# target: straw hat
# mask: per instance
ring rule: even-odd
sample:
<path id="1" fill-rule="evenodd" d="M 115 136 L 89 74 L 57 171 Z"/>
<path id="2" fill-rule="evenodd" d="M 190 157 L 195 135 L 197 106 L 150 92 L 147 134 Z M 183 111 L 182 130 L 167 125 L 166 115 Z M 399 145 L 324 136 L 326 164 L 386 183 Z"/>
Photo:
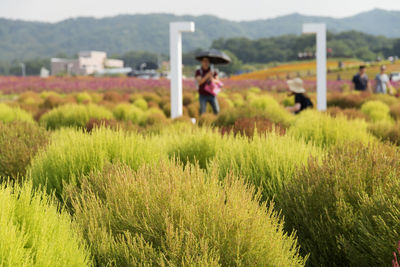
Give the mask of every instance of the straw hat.
<path id="1" fill-rule="evenodd" d="M 287 83 L 288 85 L 290 90 L 295 93 L 305 93 L 306 91 L 303 87 L 303 83 L 302 79 L 298 78 L 294 78 L 296 79 L 288 80 Z"/>

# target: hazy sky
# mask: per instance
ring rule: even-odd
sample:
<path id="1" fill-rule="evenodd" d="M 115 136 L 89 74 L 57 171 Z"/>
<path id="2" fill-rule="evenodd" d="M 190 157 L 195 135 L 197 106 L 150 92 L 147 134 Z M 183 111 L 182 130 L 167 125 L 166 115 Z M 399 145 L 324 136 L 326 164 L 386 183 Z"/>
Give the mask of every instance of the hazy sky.
<path id="1" fill-rule="evenodd" d="M 270 18 L 295 12 L 308 15 L 316 15 L 336 17 L 343 17 L 352 15 L 375 8 L 379 8 L 391 10 L 400 10 L 400 0 L 195 0 L 197 1 L 189 0 L 0 0 L 0 17 L 17 19 L 47 21 L 55 22 L 67 18 L 81 16 L 92 16 L 96 17 L 113 16 L 119 14 L 152 13 L 159 12 L 170 13 L 174 13 L 179 15 L 186 14 L 198 15 L 203 14 L 212 14 L 224 18 L 235 20 L 249 20 Z"/>

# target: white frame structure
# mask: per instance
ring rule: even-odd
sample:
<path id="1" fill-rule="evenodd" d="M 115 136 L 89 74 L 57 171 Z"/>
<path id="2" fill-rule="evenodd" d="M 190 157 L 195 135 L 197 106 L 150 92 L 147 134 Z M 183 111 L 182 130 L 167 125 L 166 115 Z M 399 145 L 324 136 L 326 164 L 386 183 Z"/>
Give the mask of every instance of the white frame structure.
<path id="1" fill-rule="evenodd" d="M 325 111 L 327 108 L 327 66 L 326 68 L 327 60 L 327 56 L 326 33 L 326 24 L 303 24 L 303 33 L 308 34 L 312 33 L 312 34 L 316 33 L 316 43 L 317 49 L 316 53 L 317 69 L 317 109 L 320 111 Z"/>
<path id="2" fill-rule="evenodd" d="M 170 25 L 170 70 L 171 86 L 170 91 L 171 97 L 171 118 L 173 119 L 182 116 L 183 112 L 182 103 L 182 43 L 182 32 L 195 32 L 195 26 L 194 22 L 171 22 Z"/>

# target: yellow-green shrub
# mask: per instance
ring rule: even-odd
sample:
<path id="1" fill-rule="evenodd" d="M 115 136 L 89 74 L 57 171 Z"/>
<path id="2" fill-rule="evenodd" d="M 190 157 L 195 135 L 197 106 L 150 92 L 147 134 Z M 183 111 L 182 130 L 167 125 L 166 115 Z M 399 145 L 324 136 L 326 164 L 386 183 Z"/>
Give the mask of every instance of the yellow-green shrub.
<path id="1" fill-rule="evenodd" d="M 25 175 L 26 169 L 30 163 L 32 158 L 40 148 L 46 145 L 48 140 L 48 134 L 45 129 L 39 127 L 35 124 L 23 122 L 16 122 L 9 123 L 0 123 L 0 180 L 1 182 L 1 177 L 14 179 L 21 178 Z"/>
<path id="2" fill-rule="evenodd" d="M 90 92 L 90 95 L 89 93 L 92 102 L 97 104 L 98 103 L 102 101 L 103 99 L 103 94 L 101 93 L 94 92 Z"/>
<path id="3" fill-rule="evenodd" d="M 313 162 L 295 174 L 276 199 L 277 205 L 282 211 L 288 231 L 294 230 L 298 233 L 300 246 L 306 253 L 310 253 L 310 266 L 385 266 L 390 264 L 399 237 L 400 227 L 399 221 L 400 213 L 400 171 L 399 150 L 391 146 L 376 143 L 372 145 L 366 146 L 355 143 L 349 143 L 334 149 L 320 162 Z"/>
<path id="4" fill-rule="evenodd" d="M 90 119 L 112 119 L 113 115 L 110 111 L 103 107 L 92 104 L 88 105 L 80 105 L 72 104 L 58 107 L 45 114 L 41 117 L 40 122 L 43 125 L 48 129 L 55 129 L 63 127 L 83 127 L 87 124 Z"/>
<path id="5" fill-rule="evenodd" d="M 312 143 L 322 146 L 328 146 L 345 143 L 345 142 L 358 141 L 363 143 L 367 143 L 373 140 L 372 136 L 367 133 L 367 123 L 362 120 L 347 120 L 344 116 L 332 117 L 327 114 L 312 110 L 306 110 L 299 114 L 289 129 L 288 134 Z"/>
<path id="6" fill-rule="evenodd" d="M 390 106 L 390 113 L 393 119 L 398 120 L 400 120 L 400 103 L 398 104 L 397 104 Z"/>
<path id="7" fill-rule="evenodd" d="M 31 114 L 17 107 L 11 107 L 3 103 L 0 103 L 0 121 L 4 122 L 21 121 L 32 123 L 34 122 L 34 121 Z"/>
<path id="8" fill-rule="evenodd" d="M 231 96 L 231 98 L 235 107 L 239 107 L 244 106 L 245 103 L 243 97 L 240 93 L 233 93 Z"/>
<path id="9" fill-rule="evenodd" d="M 31 91 L 27 91 L 19 95 L 17 101 L 20 103 L 28 105 L 37 105 L 42 103 L 43 101 L 43 99 L 36 93 Z"/>
<path id="10" fill-rule="evenodd" d="M 39 192 L 33 192 L 31 184 L 26 184 L 21 187 L 17 185 L 11 186 L 2 184 L 0 190 L 0 265 L 12 267 L 15 266 L 59 267 L 70 266 L 91 266 L 91 258 L 89 252 L 77 230 L 72 226 L 70 216 L 64 211 L 59 212 L 56 203 L 53 198 Z"/>
<path id="11" fill-rule="evenodd" d="M 47 186 L 48 191 L 56 190 L 56 194 L 60 197 L 63 191 L 63 183 L 68 183 L 79 184 L 79 179 L 84 175 L 94 170 L 101 170 L 106 163 L 122 162 L 135 169 L 147 162 L 157 162 L 164 154 L 163 147 L 156 138 L 145 137 L 141 135 L 132 133 L 126 133 L 121 130 L 114 131 L 110 129 L 102 128 L 95 129 L 89 134 L 71 129 L 64 129 L 54 133 L 51 142 L 46 150 L 38 153 L 33 160 L 29 170 L 32 174 L 34 185 L 39 186 Z"/>
<path id="12" fill-rule="evenodd" d="M 359 119 L 364 120 L 366 119 L 366 115 L 358 109 L 351 108 L 347 108 L 343 109 L 342 108 L 333 106 L 334 107 L 329 107 L 326 111 L 330 116 L 334 117 L 343 116 L 347 118 L 349 120 Z"/>
<path id="13" fill-rule="evenodd" d="M 159 94 L 150 92 L 146 92 L 141 95 L 145 101 L 146 100 L 148 102 L 154 102 L 158 104 L 160 103 L 162 99 L 161 98 Z"/>
<path id="14" fill-rule="evenodd" d="M 144 111 L 146 111 L 148 109 L 148 105 L 146 101 L 147 100 L 142 99 L 144 98 L 138 98 L 140 99 L 136 99 L 133 103 L 133 105 L 139 108 Z"/>
<path id="15" fill-rule="evenodd" d="M 146 111 L 146 119 L 147 117 L 146 124 L 149 125 L 164 125 L 168 123 L 169 122 L 163 111 L 158 108 L 151 108 Z"/>
<path id="16" fill-rule="evenodd" d="M 282 105 L 286 107 L 290 106 L 294 106 L 295 104 L 295 98 L 293 97 L 287 97 L 283 99 L 282 104 Z"/>
<path id="17" fill-rule="evenodd" d="M 171 106 L 168 102 L 167 104 L 165 104 L 162 108 L 163 111 L 166 116 L 169 117 L 171 114 Z"/>
<path id="18" fill-rule="evenodd" d="M 259 97 L 261 97 L 256 93 L 254 93 L 250 91 L 248 91 L 247 93 L 246 91 L 245 97 L 246 101 L 251 103 L 251 102 Z"/>
<path id="19" fill-rule="evenodd" d="M 142 125 L 146 124 L 147 117 L 145 112 L 139 108 L 133 105 L 127 104 L 119 104 L 114 108 L 113 112 L 116 118 L 120 120 L 130 121 L 135 124 Z"/>
<path id="20" fill-rule="evenodd" d="M 246 91 L 257 94 L 260 93 L 261 93 L 261 89 L 257 87 L 251 87 Z"/>
<path id="21" fill-rule="evenodd" d="M 291 114 L 283 107 L 272 97 L 268 95 L 264 95 L 262 96 L 258 96 L 253 98 L 250 102 L 250 106 L 260 110 L 264 112 L 267 119 L 271 120 L 273 122 L 277 123 L 281 123 L 285 125 L 289 125 L 293 118 L 293 115 Z"/>
<path id="22" fill-rule="evenodd" d="M 40 93 L 40 97 L 44 99 L 48 98 L 50 96 L 63 97 L 60 94 L 53 91 L 44 91 Z"/>
<path id="23" fill-rule="evenodd" d="M 81 92 L 76 95 L 76 99 L 78 103 L 88 103 L 92 101 L 92 98 L 90 94 L 86 92 Z"/>
<path id="24" fill-rule="evenodd" d="M 70 104 L 76 104 L 77 102 L 76 98 L 74 96 L 70 95 L 65 96 L 57 95 L 50 94 L 48 97 L 46 97 L 42 104 L 40 106 L 41 108 L 46 109 L 53 109 L 60 106 Z"/>
<path id="25" fill-rule="evenodd" d="M 188 115 L 192 118 L 198 118 L 199 116 L 199 104 L 200 103 L 196 102 L 191 104 L 187 106 L 188 110 Z"/>
<path id="26" fill-rule="evenodd" d="M 383 141 L 388 141 L 396 145 L 400 145 L 400 123 L 393 124 L 392 122 L 384 121 L 379 121 L 381 122 L 377 122 L 373 123 L 368 126 L 368 130 L 375 136 L 379 139 Z"/>
<path id="27" fill-rule="evenodd" d="M 300 140 L 297 140 L 290 136 L 281 136 L 274 131 L 264 135 L 256 135 L 251 139 L 239 136 L 234 137 L 230 136 L 225 142 L 225 146 L 217 151 L 214 162 L 219 169 L 220 177 L 222 178 L 232 171 L 236 175 L 246 177 L 250 183 L 260 187 L 264 199 L 271 198 L 281 191 L 282 185 L 286 183 L 294 174 L 299 167 L 307 164 L 308 158 L 312 156 L 319 157 L 322 152 L 317 148 Z"/>
<path id="28" fill-rule="evenodd" d="M 387 136 L 388 132 L 392 129 L 394 125 L 392 122 L 386 121 L 377 121 L 379 122 L 375 122 L 368 125 L 368 129 L 372 134 L 380 139 L 384 139 L 385 136 Z"/>
<path id="29" fill-rule="evenodd" d="M 400 103 L 397 97 L 386 94 L 375 94 L 370 97 L 370 100 L 374 100 L 382 102 L 389 106 Z"/>
<path id="30" fill-rule="evenodd" d="M 225 182 L 222 186 L 215 174 L 207 176 L 198 168 L 187 167 L 184 171 L 182 166 L 165 162 L 158 166 L 145 166 L 134 172 L 123 166 L 111 166 L 102 173 L 94 173 L 82 180 L 81 189 L 73 188 L 69 192 L 75 212 L 75 219 L 82 228 L 86 238 L 90 244 L 97 265 L 102 266 L 253 266 L 304 266 L 305 260 L 299 256 L 294 234 L 288 235 L 282 231 L 283 223 L 273 209 L 273 205 L 259 204 L 259 195 L 241 181 L 231 176 L 226 177 Z"/>
<path id="31" fill-rule="evenodd" d="M 176 157 L 185 164 L 189 162 L 190 163 L 195 164 L 197 161 L 201 168 L 205 169 L 210 161 L 215 157 L 217 150 L 223 147 L 225 139 L 217 132 L 210 129 L 206 127 L 200 128 L 194 127 L 196 128 L 189 128 L 183 129 L 179 132 L 175 130 L 170 136 L 170 140 L 168 142 L 168 153 L 170 158 Z"/>
<path id="32" fill-rule="evenodd" d="M 213 125 L 217 118 L 217 116 L 211 113 L 204 113 L 198 118 L 197 122 L 199 126 L 204 126 L 211 127 L 209 126 Z"/>
<path id="33" fill-rule="evenodd" d="M 334 107 L 332 106 L 343 108 L 343 109 L 348 108 L 355 108 L 357 109 L 361 107 L 361 106 L 366 100 L 369 95 L 370 94 L 363 93 L 361 94 L 356 91 L 349 94 L 343 93 L 338 93 L 328 94 L 327 101 L 328 108 L 329 107 Z"/>
<path id="34" fill-rule="evenodd" d="M 370 120 L 374 122 L 381 121 L 391 121 L 390 110 L 389 106 L 382 102 L 378 101 L 367 101 L 362 105 L 361 110 Z"/>

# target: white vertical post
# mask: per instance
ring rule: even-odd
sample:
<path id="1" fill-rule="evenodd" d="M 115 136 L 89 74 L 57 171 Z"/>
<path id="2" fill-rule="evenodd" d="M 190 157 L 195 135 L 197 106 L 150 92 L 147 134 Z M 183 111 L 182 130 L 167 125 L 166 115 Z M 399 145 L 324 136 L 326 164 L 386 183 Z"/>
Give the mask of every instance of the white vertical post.
<path id="1" fill-rule="evenodd" d="M 171 104 L 171 118 L 176 118 L 182 116 L 182 52 L 182 32 L 195 32 L 195 26 L 194 22 L 171 22 L 170 25 L 170 70 L 171 86 L 170 90 Z"/>
<path id="2" fill-rule="evenodd" d="M 323 111 L 327 110 L 327 70 L 326 66 L 327 62 L 327 57 L 326 34 L 326 24 L 303 24 L 303 33 L 316 33 L 316 42 L 317 50 L 316 54 L 317 66 L 317 106 L 318 110 Z"/>

